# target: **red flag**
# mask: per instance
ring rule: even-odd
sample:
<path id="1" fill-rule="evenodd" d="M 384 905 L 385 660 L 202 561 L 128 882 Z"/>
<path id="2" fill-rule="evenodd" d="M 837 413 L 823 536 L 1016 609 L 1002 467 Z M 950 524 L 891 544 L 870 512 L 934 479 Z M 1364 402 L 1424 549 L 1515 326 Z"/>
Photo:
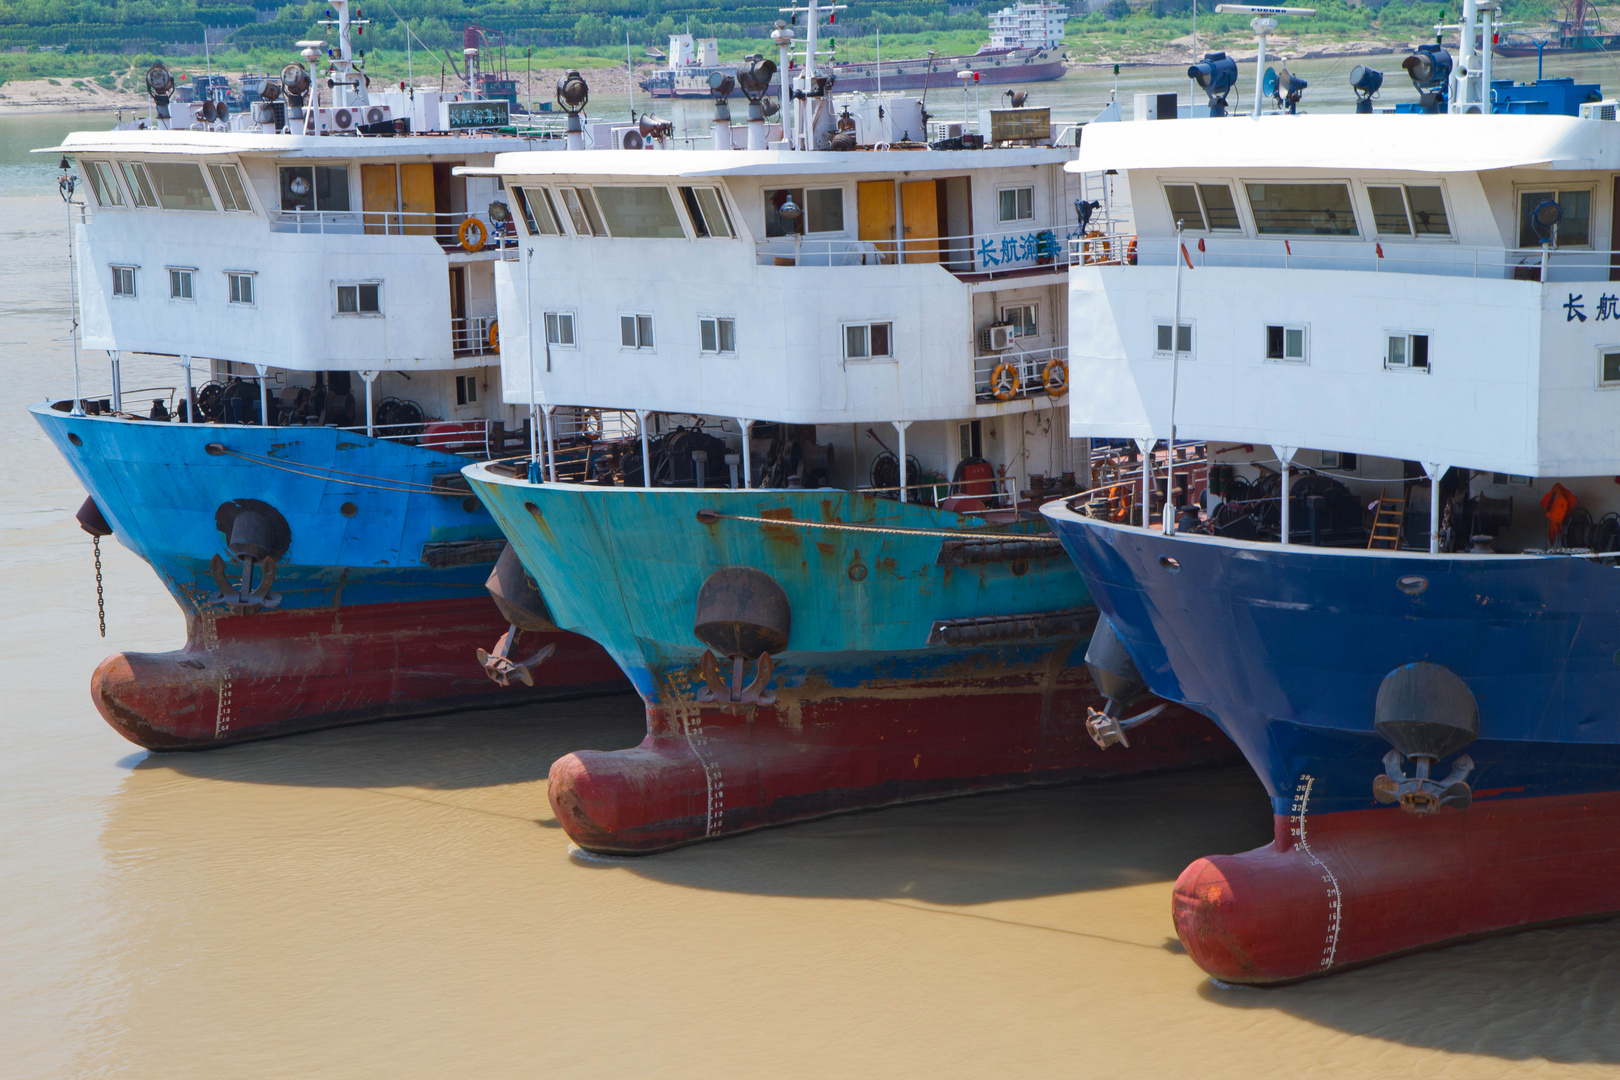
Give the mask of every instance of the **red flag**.
<path id="1" fill-rule="evenodd" d="M 1187 248 L 1185 244 L 1181 244 L 1181 253 L 1189 269 L 1193 269 L 1194 267 Z"/>
<path id="2" fill-rule="evenodd" d="M 1289 241 L 1285 239 L 1285 249 L 1287 253 L 1291 256 L 1291 245 Z"/>
<path id="3" fill-rule="evenodd" d="M 1203 254 L 1206 250 L 1204 238 L 1200 237 L 1197 244 L 1198 249 Z"/>
<path id="4" fill-rule="evenodd" d="M 1375 243 L 1375 249 L 1377 258 L 1381 259 L 1385 256 L 1382 250 L 1381 243 Z"/>

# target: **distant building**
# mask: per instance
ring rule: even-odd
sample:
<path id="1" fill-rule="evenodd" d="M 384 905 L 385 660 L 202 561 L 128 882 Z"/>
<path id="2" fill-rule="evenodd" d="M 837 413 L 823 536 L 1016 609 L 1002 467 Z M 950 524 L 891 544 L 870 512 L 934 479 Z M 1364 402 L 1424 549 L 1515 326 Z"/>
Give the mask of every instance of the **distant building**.
<path id="1" fill-rule="evenodd" d="M 1065 23 L 1070 16 L 1070 7 L 1065 4 L 1045 2 L 1041 3 L 1020 3 L 993 13 L 989 16 L 990 48 L 1055 48 L 1063 43 Z"/>

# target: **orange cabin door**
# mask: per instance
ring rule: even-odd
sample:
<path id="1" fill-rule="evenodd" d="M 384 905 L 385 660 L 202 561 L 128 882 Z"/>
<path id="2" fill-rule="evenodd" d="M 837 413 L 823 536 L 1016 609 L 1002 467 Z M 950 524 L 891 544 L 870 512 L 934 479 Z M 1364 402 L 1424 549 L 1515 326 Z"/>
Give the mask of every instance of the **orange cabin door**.
<path id="1" fill-rule="evenodd" d="M 400 231 L 398 219 L 399 199 L 396 169 L 394 165 L 361 164 L 362 196 L 366 234 L 381 234 Z"/>
<path id="2" fill-rule="evenodd" d="M 891 263 L 895 260 L 896 238 L 895 186 L 893 181 L 862 181 L 857 183 L 857 201 L 859 240 L 873 243 L 881 255 L 883 263 Z"/>
<path id="3" fill-rule="evenodd" d="M 904 182 L 900 185 L 903 237 L 904 261 L 908 263 L 935 263 L 940 262 L 937 188 L 934 180 Z"/>
<path id="4" fill-rule="evenodd" d="M 435 194 L 433 165 L 429 163 L 399 164 L 400 207 L 405 225 L 404 231 L 409 234 L 433 235 L 434 230 Z"/>

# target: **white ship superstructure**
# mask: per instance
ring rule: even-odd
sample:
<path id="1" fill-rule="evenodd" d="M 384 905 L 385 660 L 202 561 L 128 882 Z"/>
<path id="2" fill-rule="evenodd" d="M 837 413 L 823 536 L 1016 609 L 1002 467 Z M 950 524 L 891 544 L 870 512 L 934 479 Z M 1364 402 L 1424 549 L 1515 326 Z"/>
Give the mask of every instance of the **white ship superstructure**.
<path id="1" fill-rule="evenodd" d="M 1064 27 L 1071 14 L 1068 5 L 1057 3 L 1026 3 L 1020 2 L 992 13 L 989 17 L 990 49 L 1056 48 L 1064 42 Z"/>

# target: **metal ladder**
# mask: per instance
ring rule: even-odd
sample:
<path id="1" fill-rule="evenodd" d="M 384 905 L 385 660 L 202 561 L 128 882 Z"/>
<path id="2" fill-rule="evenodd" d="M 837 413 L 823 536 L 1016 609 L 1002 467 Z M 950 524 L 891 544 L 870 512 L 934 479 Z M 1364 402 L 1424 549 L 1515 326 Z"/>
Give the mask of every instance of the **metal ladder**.
<path id="1" fill-rule="evenodd" d="M 1376 509 L 1374 522 L 1368 544 L 1369 550 L 1399 550 L 1401 541 L 1405 515 L 1406 499 L 1387 498 L 1381 489 Z"/>

